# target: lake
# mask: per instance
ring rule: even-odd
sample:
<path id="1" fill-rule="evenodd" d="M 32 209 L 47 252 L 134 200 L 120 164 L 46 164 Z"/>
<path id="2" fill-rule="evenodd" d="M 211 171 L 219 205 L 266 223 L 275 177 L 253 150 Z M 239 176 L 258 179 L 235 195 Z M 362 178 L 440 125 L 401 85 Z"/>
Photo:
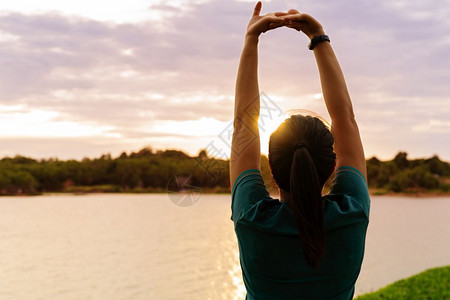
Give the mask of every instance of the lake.
<path id="1" fill-rule="evenodd" d="M 198 201 L 190 207 L 175 206 L 167 194 L 93 194 L 88 195 L 50 195 L 30 197 L 0 197 L 0 299 L 65 299 L 243 299 L 245 293 L 240 270 L 237 242 L 230 217 L 230 195 L 199 195 Z M 450 198 L 416 198 L 372 196 L 371 217 L 367 236 L 365 260 L 356 287 L 356 295 L 375 290 L 391 282 L 417 273 L 431 267 L 450 265 Z"/>

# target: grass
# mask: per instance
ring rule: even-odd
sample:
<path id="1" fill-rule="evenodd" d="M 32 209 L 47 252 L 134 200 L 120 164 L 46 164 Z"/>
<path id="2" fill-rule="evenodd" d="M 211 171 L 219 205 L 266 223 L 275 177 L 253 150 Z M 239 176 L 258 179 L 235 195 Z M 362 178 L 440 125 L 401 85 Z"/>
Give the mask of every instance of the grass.
<path id="1" fill-rule="evenodd" d="M 418 274 L 395 282 L 375 292 L 362 295 L 356 298 L 356 300 L 378 300 L 380 299 L 385 300 L 389 299 L 396 300 L 408 299 L 415 300 L 429 300 L 440 299 L 438 300 L 450 299 L 450 266 L 446 266 L 444 267 L 432 268 Z"/>

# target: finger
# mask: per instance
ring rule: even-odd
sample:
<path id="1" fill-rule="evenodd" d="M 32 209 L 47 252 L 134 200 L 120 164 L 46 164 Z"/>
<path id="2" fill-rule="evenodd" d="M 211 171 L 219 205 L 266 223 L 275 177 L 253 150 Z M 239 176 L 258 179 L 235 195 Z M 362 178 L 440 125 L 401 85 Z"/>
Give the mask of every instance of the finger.
<path id="1" fill-rule="evenodd" d="M 286 26 L 284 23 L 270 23 L 269 26 L 270 29 L 274 29 L 279 27 Z"/>
<path id="2" fill-rule="evenodd" d="M 283 23 L 284 21 L 284 19 L 279 17 L 273 16 L 266 16 L 262 19 L 264 22 L 265 23 Z"/>
<path id="3" fill-rule="evenodd" d="M 285 12 L 275 12 L 274 15 L 278 17 L 280 16 L 284 16 L 289 14 Z"/>
<path id="4" fill-rule="evenodd" d="M 295 9 L 289 9 L 287 13 L 290 14 L 299 14 L 299 11 Z"/>
<path id="5" fill-rule="evenodd" d="M 254 9 L 253 16 L 259 16 L 261 11 L 262 6 L 262 2 L 260 1 L 258 1 Z"/>
<path id="6" fill-rule="evenodd" d="M 304 21 L 306 20 L 306 16 L 304 14 L 300 14 L 301 13 L 297 14 L 293 14 L 285 16 L 282 18 L 286 21 Z"/>

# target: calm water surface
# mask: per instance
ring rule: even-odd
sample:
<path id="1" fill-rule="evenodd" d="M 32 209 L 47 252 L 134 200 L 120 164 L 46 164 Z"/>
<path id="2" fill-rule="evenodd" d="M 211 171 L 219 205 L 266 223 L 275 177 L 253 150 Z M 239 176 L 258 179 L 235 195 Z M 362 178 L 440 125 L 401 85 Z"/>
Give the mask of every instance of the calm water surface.
<path id="1" fill-rule="evenodd" d="M 230 195 L 202 195 L 197 203 L 190 207 L 176 207 L 166 195 L 97 194 L 80 196 L 72 195 L 52 195 L 32 197 L 0 197 L 0 299 L 182 299 L 243 299 L 245 293 L 240 270 L 237 243 L 230 217 Z M 429 267 L 450 265 L 450 198 L 424 198 L 372 197 L 371 217 L 367 238 L 365 259 L 356 288 L 356 294 L 372 291 L 393 281 L 419 272 Z"/>

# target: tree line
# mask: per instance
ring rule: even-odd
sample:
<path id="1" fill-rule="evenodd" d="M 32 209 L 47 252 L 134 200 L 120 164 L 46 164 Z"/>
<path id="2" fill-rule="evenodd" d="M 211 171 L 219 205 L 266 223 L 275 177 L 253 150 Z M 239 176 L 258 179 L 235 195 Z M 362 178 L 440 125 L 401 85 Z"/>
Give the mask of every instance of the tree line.
<path id="1" fill-rule="evenodd" d="M 124 153 L 113 159 L 110 154 L 105 154 L 96 159 L 85 158 L 80 161 L 76 160 L 61 160 L 54 158 L 38 160 L 18 155 L 14 157 L 6 157 L 0 160 L 0 195 L 37 194 L 48 192 L 166 192 L 168 189 L 176 191 L 194 187 L 206 192 L 221 192 L 226 193 L 230 191 L 229 172 L 229 161 L 210 157 L 204 149 L 199 152 L 197 156 L 190 156 L 181 151 L 175 150 L 155 151 L 149 146 L 130 154 Z M 369 187 L 383 192 L 434 191 L 448 192 L 450 188 L 450 164 L 441 160 L 436 155 L 430 158 L 408 160 L 406 152 L 399 152 L 392 160 L 382 161 L 374 157 L 367 160 L 367 166 Z M 276 192 L 276 186 L 271 177 L 267 156 L 261 155 L 261 171 L 265 182 L 271 192 Z"/>

